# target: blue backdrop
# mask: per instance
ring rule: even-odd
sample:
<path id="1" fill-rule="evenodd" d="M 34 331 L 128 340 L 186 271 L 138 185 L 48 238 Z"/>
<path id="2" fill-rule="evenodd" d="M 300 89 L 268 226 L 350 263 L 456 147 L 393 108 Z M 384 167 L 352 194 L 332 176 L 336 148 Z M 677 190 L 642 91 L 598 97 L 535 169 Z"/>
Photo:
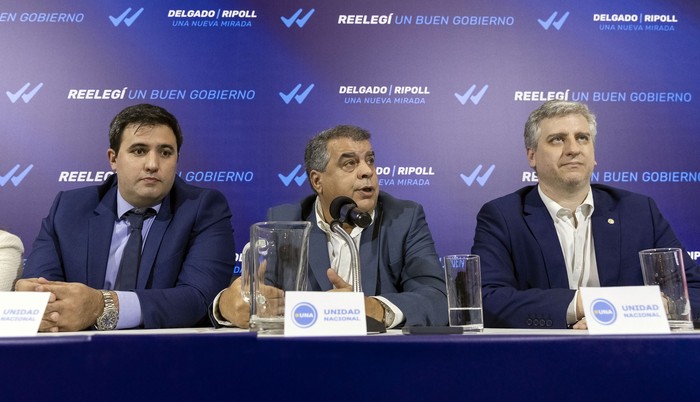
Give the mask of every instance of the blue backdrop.
<path id="1" fill-rule="evenodd" d="M 178 169 L 187 182 L 222 190 L 231 206 L 238 250 L 247 241 L 249 225 L 264 219 L 268 207 L 301 199 L 311 191 L 302 168 L 304 143 L 315 133 L 338 124 L 355 124 L 372 131 L 381 189 L 423 203 L 440 255 L 470 251 L 476 214 L 482 203 L 535 182 L 526 160 L 521 131 L 528 113 L 548 98 L 585 101 L 598 116 L 597 164 L 593 180 L 653 196 L 694 259 L 700 251 L 698 188 L 700 170 L 697 160 L 700 120 L 697 97 L 700 86 L 700 2 L 679 0 L 557 1 L 553 0 L 319 1 L 67 1 L 16 0 L 0 4 L 0 209 L 0 227 L 20 235 L 28 250 L 57 192 L 100 182 L 109 168 L 106 158 L 108 123 L 119 110 L 134 103 L 157 103 L 174 113 L 181 122 L 185 138 Z"/>

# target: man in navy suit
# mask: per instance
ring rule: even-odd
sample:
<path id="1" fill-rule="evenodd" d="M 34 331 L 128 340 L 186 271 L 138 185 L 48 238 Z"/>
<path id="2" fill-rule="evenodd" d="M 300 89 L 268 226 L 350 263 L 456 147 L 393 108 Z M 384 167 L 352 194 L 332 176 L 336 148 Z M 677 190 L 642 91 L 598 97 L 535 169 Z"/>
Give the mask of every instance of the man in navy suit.
<path id="1" fill-rule="evenodd" d="M 364 229 L 346 225 L 345 229 L 359 247 L 362 288 L 365 295 L 366 314 L 389 328 L 400 326 L 447 326 L 447 308 L 445 280 L 422 207 L 413 201 L 399 200 L 379 190 L 375 166 L 375 158 L 368 131 L 352 126 L 338 126 L 320 133 L 308 142 L 305 152 L 305 164 L 308 177 L 315 194 L 298 204 L 283 205 L 270 209 L 268 220 L 311 221 L 312 227 L 309 243 L 309 290 L 351 290 L 349 283 L 349 250 L 341 237 L 330 230 L 329 223 L 333 220 L 329 208 L 335 198 L 341 196 L 351 197 L 360 210 L 372 215 L 372 223 Z M 213 316 L 215 324 L 248 327 L 249 305 L 242 300 L 240 292 L 240 279 L 236 279 L 229 288 L 223 291 L 213 304 Z"/>
<path id="2" fill-rule="evenodd" d="M 206 323 L 207 309 L 218 291 L 227 286 L 235 261 L 235 251 L 228 203 L 220 192 L 188 185 L 176 175 L 177 163 L 182 142 L 181 130 L 176 118 L 164 109 L 153 105 L 141 104 L 123 109 L 110 124 L 110 145 L 107 154 L 113 173 L 103 184 L 59 193 L 48 215 L 43 221 L 39 234 L 28 257 L 22 279 L 16 285 L 16 290 L 52 292 L 40 327 L 40 331 L 75 331 L 93 327 L 100 330 L 142 327 L 151 328 L 196 326 Z M 128 269 L 120 265 L 131 229 L 125 217 L 135 208 L 150 210 L 146 215 L 141 234 L 143 242 L 140 264 L 132 263 L 134 283 L 120 285 L 120 279 Z"/>
<path id="3" fill-rule="evenodd" d="M 554 100 L 545 103 L 531 113 L 525 127 L 525 143 L 529 164 L 537 173 L 539 185 L 526 187 L 485 204 L 479 212 L 472 253 L 480 255 L 482 272 L 482 291 L 485 325 L 489 327 L 554 328 L 587 329 L 578 288 L 583 287 L 644 285 L 638 252 L 644 249 L 682 246 L 652 199 L 639 194 L 590 183 L 591 176 L 595 163 L 594 146 L 597 130 L 595 117 L 583 103 Z M 694 261 L 683 252 L 692 311 L 696 316 L 700 310 L 700 271 Z"/>

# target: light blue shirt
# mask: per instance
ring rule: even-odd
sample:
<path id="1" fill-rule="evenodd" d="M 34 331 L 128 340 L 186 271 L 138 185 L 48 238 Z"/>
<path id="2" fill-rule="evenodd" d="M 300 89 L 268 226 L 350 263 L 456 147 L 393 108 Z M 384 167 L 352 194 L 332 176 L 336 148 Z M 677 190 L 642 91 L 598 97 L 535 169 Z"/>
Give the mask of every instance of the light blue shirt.
<path id="1" fill-rule="evenodd" d="M 123 215 L 135 207 L 124 200 L 118 190 L 117 193 L 117 215 L 119 219 L 115 221 L 106 272 L 104 289 L 113 290 L 118 272 L 121 258 L 129 236 L 129 227 L 125 219 L 122 219 Z M 116 291 L 119 302 L 119 316 L 116 329 L 133 328 L 142 324 L 143 320 L 139 299 L 135 292 L 127 291 Z M 143 245 L 145 246 L 147 236 L 153 223 L 155 216 L 144 220 L 142 231 Z M 152 207 L 158 214 L 161 204 Z"/>

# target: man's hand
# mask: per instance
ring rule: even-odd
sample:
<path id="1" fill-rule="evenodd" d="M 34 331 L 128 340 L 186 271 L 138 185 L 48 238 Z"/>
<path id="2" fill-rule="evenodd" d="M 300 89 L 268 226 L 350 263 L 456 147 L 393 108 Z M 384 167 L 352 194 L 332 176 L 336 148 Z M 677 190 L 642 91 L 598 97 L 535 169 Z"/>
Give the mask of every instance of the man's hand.
<path id="1" fill-rule="evenodd" d="M 79 283 L 72 283 L 53 281 L 49 281 L 44 278 L 32 278 L 17 281 L 16 291 L 28 291 L 47 292 L 51 293 L 39 330 L 40 332 L 78 331 L 92 326 L 103 312 L 104 302 L 100 291 Z"/>
<path id="2" fill-rule="evenodd" d="M 344 292 L 352 292 L 352 286 L 345 281 L 331 268 L 327 269 L 327 276 L 332 285 L 335 288 L 329 291 L 333 292 L 339 291 Z"/>
<path id="3" fill-rule="evenodd" d="M 582 318 L 577 321 L 572 327 L 574 329 L 587 330 L 587 325 L 585 316 L 583 316 L 583 307 L 582 303 L 581 292 L 577 290 L 576 295 L 575 313 L 577 317 L 582 316 Z"/>
<path id="4" fill-rule="evenodd" d="M 365 305 L 366 315 L 382 322 L 384 318 L 384 309 L 380 303 L 375 299 L 371 297 L 364 297 Z M 330 267 L 327 271 L 327 276 L 334 288 L 329 291 L 334 292 L 339 291 L 346 292 L 352 292 L 352 286 L 345 281 Z"/>
<path id="5" fill-rule="evenodd" d="M 219 311 L 224 319 L 241 328 L 248 328 L 250 317 L 250 306 L 248 302 L 244 301 L 241 292 L 241 278 L 237 278 L 221 295 L 219 301 Z M 271 315 L 282 315 L 284 310 L 284 292 L 277 288 L 270 286 L 262 285 L 259 290 L 258 299 L 258 316 L 264 317 Z M 263 299 L 265 303 L 260 303 Z"/>
<path id="6" fill-rule="evenodd" d="M 582 330 L 586 330 L 588 329 L 587 326 L 586 318 L 584 317 L 582 318 L 572 326 L 573 329 Z"/>

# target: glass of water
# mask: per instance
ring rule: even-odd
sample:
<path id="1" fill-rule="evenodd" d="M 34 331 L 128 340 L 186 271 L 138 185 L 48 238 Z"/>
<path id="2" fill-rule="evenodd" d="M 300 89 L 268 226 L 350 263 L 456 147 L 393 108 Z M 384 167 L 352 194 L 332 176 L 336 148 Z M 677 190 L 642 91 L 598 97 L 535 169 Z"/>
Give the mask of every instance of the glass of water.
<path id="1" fill-rule="evenodd" d="M 478 255 L 470 254 L 446 255 L 442 260 L 445 273 L 448 299 L 449 321 L 450 326 L 462 327 L 464 331 L 483 331 L 483 319 L 481 289 L 481 283 L 480 260 Z"/>

